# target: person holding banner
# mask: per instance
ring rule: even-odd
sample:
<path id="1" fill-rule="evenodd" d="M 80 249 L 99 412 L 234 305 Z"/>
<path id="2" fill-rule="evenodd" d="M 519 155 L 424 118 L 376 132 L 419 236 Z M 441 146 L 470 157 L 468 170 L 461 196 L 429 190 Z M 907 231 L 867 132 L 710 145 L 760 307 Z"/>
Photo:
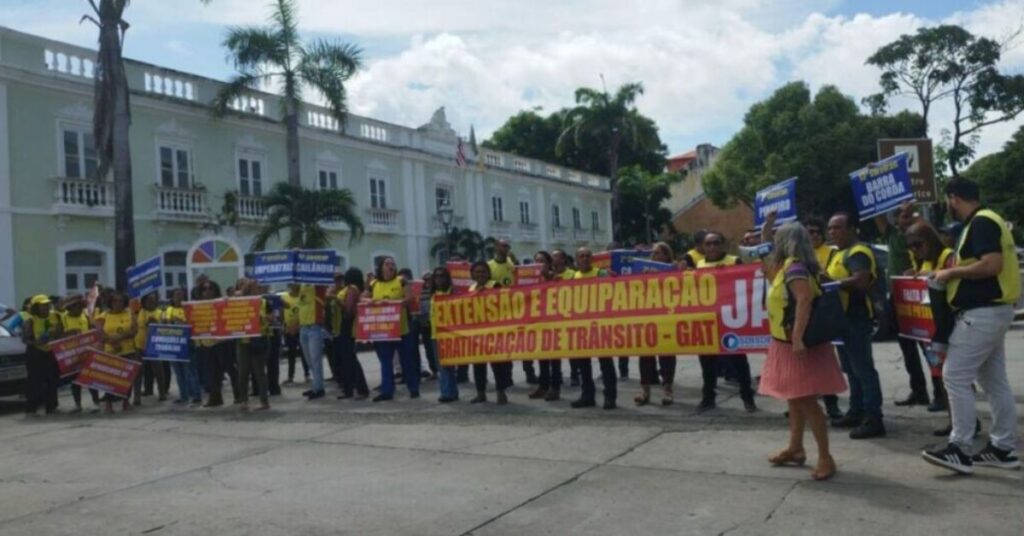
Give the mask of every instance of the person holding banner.
<path id="1" fill-rule="evenodd" d="M 539 360 L 540 373 L 538 379 L 538 385 L 535 391 L 529 395 L 529 399 L 543 399 L 547 401 L 556 401 L 560 399 L 560 392 L 562 384 L 562 372 L 561 359 Z M 573 273 L 565 265 L 565 257 L 564 252 L 561 253 L 560 274 L 556 274 L 553 267 L 554 263 L 553 256 L 546 251 L 537 251 L 533 259 L 535 264 L 539 264 L 543 266 L 541 274 L 545 281 L 563 280 L 565 274 Z"/>
<path id="2" fill-rule="evenodd" d="M 174 404 L 185 404 L 191 402 L 193 406 L 199 406 L 202 402 L 202 389 L 199 382 L 198 370 L 199 364 L 198 355 L 194 346 L 189 351 L 189 362 L 173 362 L 172 367 L 178 388 L 179 395 Z M 160 321 L 165 324 L 187 324 L 187 321 L 183 304 L 186 296 L 185 290 L 181 288 L 172 290 L 170 303 L 164 310 Z"/>
<path id="3" fill-rule="evenodd" d="M 704 241 L 709 231 L 705 229 L 701 229 L 694 233 L 693 238 L 694 246 L 684 254 L 683 261 L 688 268 L 692 269 L 696 269 L 699 262 L 704 259 Z"/>
<path id="4" fill-rule="evenodd" d="M 868 292 L 879 276 L 873 250 L 859 241 L 855 217 L 848 212 L 838 212 L 829 220 L 828 231 L 833 242 L 839 249 L 827 268 L 827 276 L 840 284 L 840 295 L 849 325 L 847 333 L 838 349 L 841 365 L 847 376 L 850 388 L 849 409 L 843 418 L 833 421 L 832 425 L 839 428 L 851 428 L 850 439 L 861 439 L 882 437 L 886 435 L 882 411 L 882 393 L 878 374 L 874 364 L 872 348 L 873 317 L 875 312 Z"/>
<path id="5" fill-rule="evenodd" d="M 363 400 L 369 397 L 369 388 L 356 352 L 355 329 L 355 321 L 357 316 L 358 304 L 364 288 L 364 274 L 359 268 L 351 267 L 344 274 L 341 289 L 332 297 L 340 320 L 338 335 L 334 340 L 335 360 L 340 370 L 342 393 L 336 397 L 340 400 L 354 397 L 358 400 Z"/>
<path id="6" fill-rule="evenodd" d="M 827 480 L 836 474 L 836 464 L 830 451 L 826 416 L 816 399 L 823 395 L 834 395 L 847 389 L 831 343 L 825 343 L 808 348 L 804 343 L 814 298 L 822 293 L 819 277 L 823 270 L 818 264 L 811 237 L 798 222 L 784 224 L 775 234 L 773 251 L 765 261 L 765 274 L 768 285 L 766 300 L 772 339 L 762 371 L 759 393 L 787 401 L 790 435 L 787 447 L 768 458 L 771 465 L 803 465 L 806 461 L 806 452 L 803 444 L 804 428 L 809 427 L 818 447 L 817 465 L 812 474 L 814 480 Z"/>
<path id="7" fill-rule="evenodd" d="M 168 362 L 147 360 L 143 359 L 143 396 L 152 396 L 154 379 L 159 395 L 159 401 L 166 401 L 170 380 L 170 367 Z M 136 315 L 136 320 L 138 328 L 135 338 L 135 346 L 141 354 L 145 351 L 148 334 L 148 327 L 150 323 L 159 323 L 159 319 L 162 313 L 158 309 L 158 295 L 155 291 L 142 296 L 142 306 Z"/>
<path id="8" fill-rule="evenodd" d="M 490 365 L 495 378 L 497 404 L 504 405 L 508 403 L 506 390 L 512 386 L 512 362 L 491 362 Z M 503 288 L 501 284 L 493 280 L 489 264 L 478 260 L 471 267 L 471 272 L 474 282 L 469 288 L 468 293 L 474 293 Z M 475 386 L 478 394 L 470 403 L 481 403 L 486 402 L 487 372 L 487 363 L 474 363 L 472 366 Z"/>
<path id="9" fill-rule="evenodd" d="M 511 256 L 511 246 L 507 239 L 501 239 L 497 241 L 494 254 L 494 258 L 487 262 L 493 280 L 502 288 L 509 288 L 513 286 L 515 279 L 515 263 Z M 533 361 L 527 360 L 523 360 L 521 365 L 522 369 L 526 376 L 528 384 L 534 385 L 539 383 Z"/>
<path id="10" fill-rule="evenodd" d="M 580 398 L 571 403 L 571 407 L 576 408 L 596 407 L 596 386 L 594 380 L 591 358 L 572 359 L 571 361 L 576 363 L 579 371 L 581 384 L 581 393 Z M 603 408 L 607 410 L 616 409 L 617 391 L 617 385 L 616 368 L 614 358 L 599 358 L 599 364 L 602 376 L 604 401 Z M 577 250 L 576 259 L 576 268 L 573 279 L 577 280 L 604 277 L 609 277 L 605 270 L 592 266 L 593 255 L 589 248 L 582 247 Z"/>
<path id="11" fill-rule="evenodd" d="M 699 360 L 702 372 L 703 385 L 702 390 L 702 399 L 697 408 L 697 413 L 703 413 L 716 407 L 718 367 L 730 367 L 739 385 L 741 399 L 747 412 L 756 412 L 757 408 L 754 398 L 749 362 L 746 354 L 731 354 L 729 355 L 700 355 Z M 697 262 L 697 269 L 707 269 L 737 265 L 742 263 L 738 257 L 726 254 L 724 235 L 716 231 L 709 231 L 704 234 L 703 249 L 704 257 Z"/>
<path id="12" fill-rule="evenodd" d="M 650 401 L 650 394 L 651 386 L 661 384 L 663 391 L 661 401 L 662 406 L 671 405 L 674 401 L 673 390 L 677 360 L 675 355 L 652 357 L 639 357 L 641 392 L 634 400 L 637 406 L 647 405 Z M 674 258 L 671 246 L 664 242 L 658 242 L 653 245 L 650 259 L 655 262 L 672 263 Z"/>
<path id="13" fill-rule="evenodd" d="M 39 406 L 43 406 L 46 414 L 54 414 L 57 410 L 57 389 L 59 378 L 57 363 L 49 349 L 49 342 L 61 337 L 61 324 L 58 316 L 51 306 L 52 302 L 46 295 L 40 294 L 30 298 L 28 313 L 22 325 L 22 339 L 26 346 L 26 368 L 27 376 L 25 382 L 26 414 L 36 416 Z"/>
<path id="14" fill-rule="evenodd" d="M 304 284 L 300 286 L 297 305 L 299 329 L 299 341 L 303 356 L 310 369 L 312 380 L 311 388 L 302 394 L 310 400 L 314 400 L 325 396 L 323 363 L 324 357 L 324 331 L 321 325 L 324 302 L 316 286 L 308 284 Z"/>
<path id="15" fill-rule="evenodd" d="M 421 276 L 422 284 L 418 301 L 419 307 L 418 314 L 420 318 L 419 333 L 416 334 L 415 344 L 423 343 L 425 357 L 430 373 L 429 379 L 437 379 L 439 372 L 439 364 L 431 329 L 430 302 L 435 284 L 432 271 L 426 271 Z"/>
<path id="16" fill-rule="evenodd" d="M 67 296 L 63 302 L 63 312 L 60 316 L 62 326 L 63 336 L 73 336 L 89 332 L 92 328 L 92 324 L 85 310 L 85 303 L 82 295 L 77 293 Z M 82 409 L 82 389 L 80 385 L 72 383 L 70 388 L 75 405 L 74 413 L 80 413 Z M 97 412 L 100 404 L 99 393 L 94 389 L 89 389 L 90 395 Z"/>
<path id="17" fill-rule="evenodd" d="M 439 403 L 449 403 L 459 400 L 457 367 L 440 367 L 439 376 L 439 388 L 440 394 Z M 432 279 L 434 283 L 431 296 L 431 302 L 434 296 L 446 296 L 454 294 L 455 290 L 450 271 L 444 267 L 439 267 L 434 270 Z M 440 358 L 437 340 L 432 338 L 431 343 L 434 347 L 434 354 Z"/>
<path id="18" fill-rule="evenodd" d="M 402 302 L 400 317 L 400 341 L 375 341 L 373 344 L 381 365 L 381 381 L 380 394 L 373 399 L 374 402 L 389 401 L 394 399 L 395 384 L 393 357 L 397 351 L 404 372 L 403 378 L 412 399 L 419 398 L 420 365 L 413 347 L 414 341 L 409 328 L 408 306 L 413 299 L 411 286 L 397 275 L 397 264 L 393 257 L 383 257 L 377 266 L 374 279 L 364 294 L 364 298 L 377 302 L 386 300 Z"/>
<path id="19" fill-rule="evenodd" d="M 206 387 L 208 394 L 207 401 L 202 407 L 207 408 L 216 408 L 224 405 L 223 394 L 223 383 L 225 374 L 228 375 L 233 394 L 234 402 L 238 403 L 239 397 L 236 367 L 230 346 L 231 342 L 214 339 L 203 339 L 196 342 L 199 355 L 207 374 L 207 383 Z M 222 292 L 219 285 L 213 281 L 208 279 L 199 284 L 197 295 L 200 300 L 215 300 L 222 298 Z"/>
<path id="20" fill-rule="evenodd" d="M 241 411 L 249 411 L 248 401 L 250 377 L 256 385 L 256 394 L 260 400 L 260 405 L 257 410 L 270 410 L 268 384 L 266 369 L 267 357 L 269 350 L 269 330 L 268 307 L 264 300 L 260 310 L 261 337 L 242 337 L 235 341 L 238 374 L 237 379 L 237 389 Z M 237 296 L 259 296 L 263 295 L 263 290 L 255 280 L 242 278 L 237 285 Z"/>
<path id="21" fill-rule="evenodd" d="M 114 290 L 109 297 L 109 310 L 104 313 L 96 323 L 101 335 L 105 352 L 132 361 L 139 361 L 135 341 L 138 327 L 136 318 L 128 308 L 129 298 L 125 292 L 118 290 Z M 142 375 L 138 374 L 133 384 L 133 402 L 135 406 L 141 405 L 141 387 Z M 113 403 L 117 396 L 108 393 L 104 396 L 106 413 L 113 413 Z M 122 402 L 123 411 L 131 408 L 127 397 Z"/>
<path id="22" fill-rule="evenodd" d="M 288 364 L 288 377 L 284 384 L 294 384 L 296 358 L 299 353 L 299 329 L 298 308 L 300 285 L 296 284 L 289 284 L 286 292 L 280 294 L 284 307 L 283 321 L 284 325 L 284 342 L 287 354 Z M 302 358 L 301 363 L 303 370 L 305 383 L 308 383 L 310 375 L 308 364 Z"/>
<path id="23" fill-rule="evenodd" d="M 1017 416 L 1014 396 L 1007 376 L 1005 338 L 1014 318 L 1014 305 L 1020 294 L 1020 279 L 1014 241 L 1007 224 L 999 214 L 982 206 L 977 185 L 965 179 L 953 178 L 944 189 L 951 216 L 965 224 L 956 247 L 956 266 L 936 271 L 933 276 L 935 283 L 946 285 L 948 302 L 956 315 L 943 372 L 952 414 L 952 429 L 947 447 L 923 452 L 922 457 L 929 463 L 963 474 L 972 474 L 976 465 L 1017 470 L 1021 464 L 1015 452 L 1017 444 Z M 989 441 L 983 449 L 971 456 L 976 420 L 976 399 L 971 385 L 977 380 L 987 396 L 992 415 Z"/>

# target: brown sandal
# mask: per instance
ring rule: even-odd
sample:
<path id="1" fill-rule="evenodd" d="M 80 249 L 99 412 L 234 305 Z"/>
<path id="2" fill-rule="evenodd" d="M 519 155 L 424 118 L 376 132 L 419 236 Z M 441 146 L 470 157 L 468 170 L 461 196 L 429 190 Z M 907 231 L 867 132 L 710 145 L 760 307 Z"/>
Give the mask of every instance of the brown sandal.
<path id="1" fill-rule="evenodd" d="M 783 466 L 790 465 L 801 466 L 806 463 L 806 456 L 805 451 L 801 450 L 797 451 L 783 450 L 770 457 L 768 460 L 773 466 Z"/>
<path id="2" fill-rule="evenodd" d="M 830 468 L 825 471 L 820 471 L 817 467 L 811 474 L 811 478 L 816 481 L 825 481 L 830 479 L 836 475 L 837 471 L 837 467 L 834 460 L 830 460 Z"/>

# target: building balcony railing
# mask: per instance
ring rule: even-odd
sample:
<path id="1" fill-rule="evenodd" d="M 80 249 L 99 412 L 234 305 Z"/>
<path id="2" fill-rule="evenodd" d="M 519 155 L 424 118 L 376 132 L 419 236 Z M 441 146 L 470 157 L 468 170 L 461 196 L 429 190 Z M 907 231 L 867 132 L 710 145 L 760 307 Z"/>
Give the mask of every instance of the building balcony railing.
<path id="1" fill-rule="evenodd" d="M 593 236 L 590 230 L 581 227 L 573 228 L 573 237 L 575 240 L 588 241 L 593 239 Z"/>
<path id="2" fill-rule="evenodd" d="M 380 232 L 393 232 L 398 230 L 398 218 L 399 212 L 398 210 L 383 208 L 368 208 L 366 211 L 367 218 L 365 224 L 368 229 Z"/>
<path id="3" fill-rule="evenodd" d="M 538 241 L 540 237 L 539 234 L 539 228 L 538 224 L 529 222 L 520 222 L 518 225 L 521 239 L 527 241 Z"/>
<path id="4" fill-rule="evenodd" d="M 239 219 L 246 220 L 260 220 L 266 218 L 267 210 L 264 197 L 248 196 L 239 196 L 237 202 L 237 212 Z"/>
<path id="5" fill-rule="evenodd" d="M 206 217 L 206 191 L 201 189 L 183 188 L 173 188 L 156 186 L 156 212 L 160 215 L 192 219 Z"/>
<path id="6" fill-rule="evenodd" d="M 77 212 L 95 213 L 99 215 L 112 214 L 115 204 L 114 187 L 113 182 L 88 179 L 72 178 L 58 178 L 55 196 L 55 208 L 62 212 L 70 210 Z"/>
<path id="7" fill-rule="evenodd" d="M 563 240 L 567 239 L 569 235 L 569 231 L 566 227 L 554 226 L 551 229 L 551 238 L 555 240 Z"/>

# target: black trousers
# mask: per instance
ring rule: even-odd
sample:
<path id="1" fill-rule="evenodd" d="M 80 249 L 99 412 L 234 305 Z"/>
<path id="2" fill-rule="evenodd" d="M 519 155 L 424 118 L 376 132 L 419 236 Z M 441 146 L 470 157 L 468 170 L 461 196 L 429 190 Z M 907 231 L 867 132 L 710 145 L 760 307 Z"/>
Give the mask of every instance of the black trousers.
<path id="1" fill-rule="evenodd" d="M 617 398 L 617 379 L 614 358 L 598 358 L 602 379 L 604 389 L 603 394 L 606 401 L 615 401 Z M 581 399 L 588 400 L 594 400 L 596 395 L 596 387 L 593 376 L 592 360 L 589 358 L 570 360 L 577 363 L 580 375 L 581 387 Z"/>
<path id="2" fill-rule="evenodd" d="M 703 384 L 703 396 L 704 400 L 714 401 L 716 397 L 716 392 L 718 372 L 718 367 L 730 366 L 736 375 L 736 379 L 739 384 L 741 398 L 746 401 L 753 400 L 754 396 L 752 385 L 749 362 L 745 354 L 737 354 L 735 355 L 700 355 L 699 359 L 702 372 Z"/>
<path id="3" fill-rule="evenodd" d="M 434 341 L 431 335 L 431 325 L 428 323 L 423 323 L 420 327 L 420 331 L 418 341 L 422 341 L 426 357 L 427 365 L 432 374 L 437 374 L 439 371 L 439 356 L 435 353 Z"/>
<path id="4" fill-rule="evenodd" d="M 210 347 L 199 346 L 200 355 L 208 374 L 209 403 L 215 405 L 224 403 L 222 392 L 224 375 L 227 374 L 229 378 L 234 400 L 240 400 L 238 375 L 233 344 L 229 343 L 220 343 Z"/>
<path id="5" fill-rule="evenodd" d="M 370 393 L 365 375 L 357 356 L 355 349 L 355 340 L 352 336 L 342 335 L 334 340 L 337 347 L 337 359 L 342 380 L 341 388 L 344 394 L 350 396 L 356 393 L 364 396 Z M 343 330 L 343 333 L 351 333 L 351 331 Z"/>
<path id="6" fill-rule="evenodd" d="M 279 382 L 280 378 L 281 335 L 279 331 L 274 331 L 268 338 L 268 342 L 269 346 L 267 360 L 267 371 L 268 391 L 270 395 L 281 395 L 281 390 Z"/>
<path id="7" fill-rule="evenodd" d="M 157 392 L 165 396 L 169 392 L 171 376 L 171 367 L 169 362 L 163 361 L 148 361 L 143 361 L 143 393 L 148 396 L 153 394 L 154 390 L 154 384 L 156 382 Z M 158 366 L 160 370 L 157 370 Z"/>
<path id="8" fill-rule="evenodd" d="M 627 355 L 627 357 L 618 357 L 618 369 L 620 377 L 628 377 L 629 373 L 629 363 L 630 359 Z"/>
<path id="9" fill-rule="evenodd" d="M 536 375 L 536 370 L 534 365 L 534 361 L 530 360 L 524 360 L 521 365 L 523 371 L 528 377 Z"/>
<path id="10" fill-rule="evenodd" d="M 676 356 L 659 356 L 655 357 L 639 357 L 640 380 L 642 385 L 648 386 L 655 385 L 668 385 L 674 383 L 677 360 Z"/>
<path id="11" fill-rule="evenodd" d="M 308 366 L 301 354 L 299 346 L 299 338 L 298 334 L 290 335 L 285 334 L 284 338 L 288 362 L 288 380 L 294 380 L 296 357 L 301 362 L 305 378 L 308 379 L 310 374 Z"/>
<path id="12" fill-rule="evenodd" d="M 918 350 L 918 343 L 913 340 L 901 337 L 897 337 L 898 342 L 903 356 L 904 364 L 908 374 L 911 393 L 918 396 L 928 397 L 927 382 L 922 364 L 922 360 Z"/>
<path id="13" fill-rule="evenodd" d="M 469 365 L 459 365 L 457 368 L 457 383 L 465 383 L 469 381 Z"/>
<path id="14" fill-rule="evenodd" d="M 512 362 L 500 362 L 490 364 L 492 370 L 494 374 L 496 387 L 497 390 L 504 390 L 512 386 Z M 486 391 L 488 381 L 487 374 L 487 364 L 472 364 L 475 387 L 479 394 Z"/>
<path id="15" fill-rule="evenodd" d="M 555 388 L 561 388 L 563 379 L 562 376 L 562 360 L 558 359 L 539 360 L 539 367 L 540 371 L 538 381 L 539 387 L 544 389 Z"/>
<path id="16" fill-rule="evenodd" d="M 35 413 L 41 405 L 48 413 L 57 409 L 57 390 L 59 378 L 59 373 L 57 363 L 52 353 L 31 346 L 27 349 L 26 362 L 27 377 L 25 383 L 26 411 Z"/>

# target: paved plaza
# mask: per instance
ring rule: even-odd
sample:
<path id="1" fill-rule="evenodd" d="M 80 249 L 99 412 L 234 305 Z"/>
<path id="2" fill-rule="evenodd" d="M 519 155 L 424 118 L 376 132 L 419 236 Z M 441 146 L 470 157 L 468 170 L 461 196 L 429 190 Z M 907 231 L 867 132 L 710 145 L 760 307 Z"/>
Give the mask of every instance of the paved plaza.
<path id="1" fill-rule="evenodd" d="M 979 468 L 973 477 L 958 477 L 922 462 L 919 450 L 940 441 L 930 431 L 944 424 L 944 415 L 893 407 L 892 401 L 909 393 L 896 344 L 874 346 L 885 392 L 888 438 L 854 442 L 838 431 L 831 435 L 840 472 L 832 482 L 812 482 L 807 468 L 772 468 L 765 458 L 784 444 L 787 434 L 783 403 L 759 396 L 760 413 L 746 414 L 733 386 L 721 386 L 719 409 L 697 417 L 700 375 L 696 359 L 680 359 L 675 406 L 635 408 L 631 400 L 638 388 L 635 362 L 630 380 L 620 383 L 620 410 L 569 409 L 577 389 L 566 389 L 561 402 L 531 401 L 519 365 L 510 406 L 435 403 L 437 382 L 426 382 L 422 399 L 379 404 L 325 399 L 307 403 L 300 395 L 303 384 L 288 387 L 269 413 L 243 414 L 231 407 L 210 410 L 186 409 L 149 399 L 140 410 L 111 416 L 85 414 L 25 419 L 17 404 L 5 403 L 0 421 L 0 533 L 6 536 L 64 534 L 232 534 L 486 535 L 803 534 L 858 535 L 1021 534 L 1024 526 L 1024 472 Z M 1010 374 L 1021 416 L 1024 411 L 1024 325 L 1008 335 Z M 377 377 L 376 358 L 362 354 L 368 377 Z M 73 405 L 66 390 L 61 394 L 62 411 Z M 987 429 L 987 405 L 979 404 Z M 755 375 L 762 358 L 751 358 Z"/>

